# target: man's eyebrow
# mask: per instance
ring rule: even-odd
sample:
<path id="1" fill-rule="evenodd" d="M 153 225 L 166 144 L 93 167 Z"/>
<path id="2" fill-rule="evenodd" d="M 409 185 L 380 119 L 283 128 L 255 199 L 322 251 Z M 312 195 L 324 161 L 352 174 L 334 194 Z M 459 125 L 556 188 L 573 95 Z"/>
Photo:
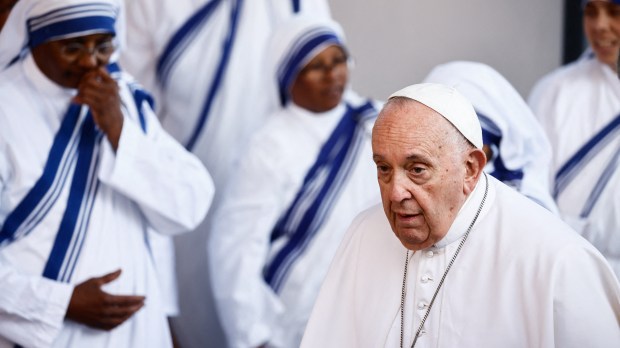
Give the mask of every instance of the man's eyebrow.
<path id="1" fill-rule="evenodd" d="M 406 157 L 407 162 L 408 161 L 424 161 L 425 159 L 426 158 L 419 154 L 412 154 Z M 383 160 L 384 158 L 384 156 L 380 154 L 374 153 L 373 152 L 373 157 L 372 155 L 373 160 Z"/>
<path id="2" fill-rule="evenodd" d="M 424 157 L 418 154 L 413 154 L 408 156 L 405 158 L 409 161 L 416 161 L 423 160 L 424 158 Z"/>

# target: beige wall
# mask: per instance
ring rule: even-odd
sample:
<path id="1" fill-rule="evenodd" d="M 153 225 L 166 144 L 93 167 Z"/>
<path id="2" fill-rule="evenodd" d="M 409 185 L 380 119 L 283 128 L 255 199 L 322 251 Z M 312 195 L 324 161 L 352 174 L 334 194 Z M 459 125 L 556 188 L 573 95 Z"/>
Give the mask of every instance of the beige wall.
<path id="1" fill-rule="evenodd" d="M 397 89 L 422 80 L 433 66 L 453 60 L 472 60 L 489 64 L 505 76 L 523 96 L 527 95 L 537 79 L 561 64 L 563 0 L 459 0 L 329 0 L 333 17 L 343 25 L 346 34 L 348 45 L 356 63 L 352 76 L 353 87 L 360 94 L 382 100 Z"/>

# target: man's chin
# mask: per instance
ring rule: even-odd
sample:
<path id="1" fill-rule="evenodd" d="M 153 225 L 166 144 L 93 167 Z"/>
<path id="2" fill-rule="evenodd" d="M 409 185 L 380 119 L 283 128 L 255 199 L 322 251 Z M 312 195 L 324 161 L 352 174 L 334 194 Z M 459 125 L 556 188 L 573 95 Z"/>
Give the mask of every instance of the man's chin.
<path id="1" fill-rule="evenodd" d="M 421 250 L 429 247 L 433 244 L 428 238 L 428 233 L 426 233 L 419 231 L 406 230 L 406 231 L 401 230 L 396 233 L 396 236 L 404 247 L 410 250 Z"/>

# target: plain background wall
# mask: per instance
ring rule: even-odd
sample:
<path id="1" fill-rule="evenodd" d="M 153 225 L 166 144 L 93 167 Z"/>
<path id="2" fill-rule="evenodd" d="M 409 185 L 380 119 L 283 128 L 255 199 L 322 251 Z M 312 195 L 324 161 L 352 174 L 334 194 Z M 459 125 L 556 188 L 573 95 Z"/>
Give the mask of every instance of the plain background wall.
<path id="1" fill-rule="evenodd" d="M 464 1 L 450 0 L 329 0 L 333 17 L 343 26 L 348 46 L 355 61 L 351 79 L 354 89 L 361 95 L 383 100 L 393 92 L 410 84 L 420 82 L 435 65 L 454 60 L 471 60 L 485 63 L 496 69 L 510 81 L 523 97 L 527 97 L 532 86 L 541 77 L 561 64 L 563 12 L 563 0 L 468 0 Z"/>

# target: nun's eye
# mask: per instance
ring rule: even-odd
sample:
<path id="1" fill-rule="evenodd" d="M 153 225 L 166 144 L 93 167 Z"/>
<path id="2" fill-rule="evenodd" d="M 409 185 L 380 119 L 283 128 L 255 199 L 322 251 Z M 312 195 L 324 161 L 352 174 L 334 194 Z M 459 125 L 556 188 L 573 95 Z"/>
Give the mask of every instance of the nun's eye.
<path id="1" fill-rule="evenodd" d="M 324 62 L 309 63 L 302 71 L 301 74 L 309 74 L 316 75 L 330 72 L 336 69 L 340 69 L 346 66 L 347 59 L 346 56 L 342 55 L 343 56 L 335 57 L 330 63 Z"/>

